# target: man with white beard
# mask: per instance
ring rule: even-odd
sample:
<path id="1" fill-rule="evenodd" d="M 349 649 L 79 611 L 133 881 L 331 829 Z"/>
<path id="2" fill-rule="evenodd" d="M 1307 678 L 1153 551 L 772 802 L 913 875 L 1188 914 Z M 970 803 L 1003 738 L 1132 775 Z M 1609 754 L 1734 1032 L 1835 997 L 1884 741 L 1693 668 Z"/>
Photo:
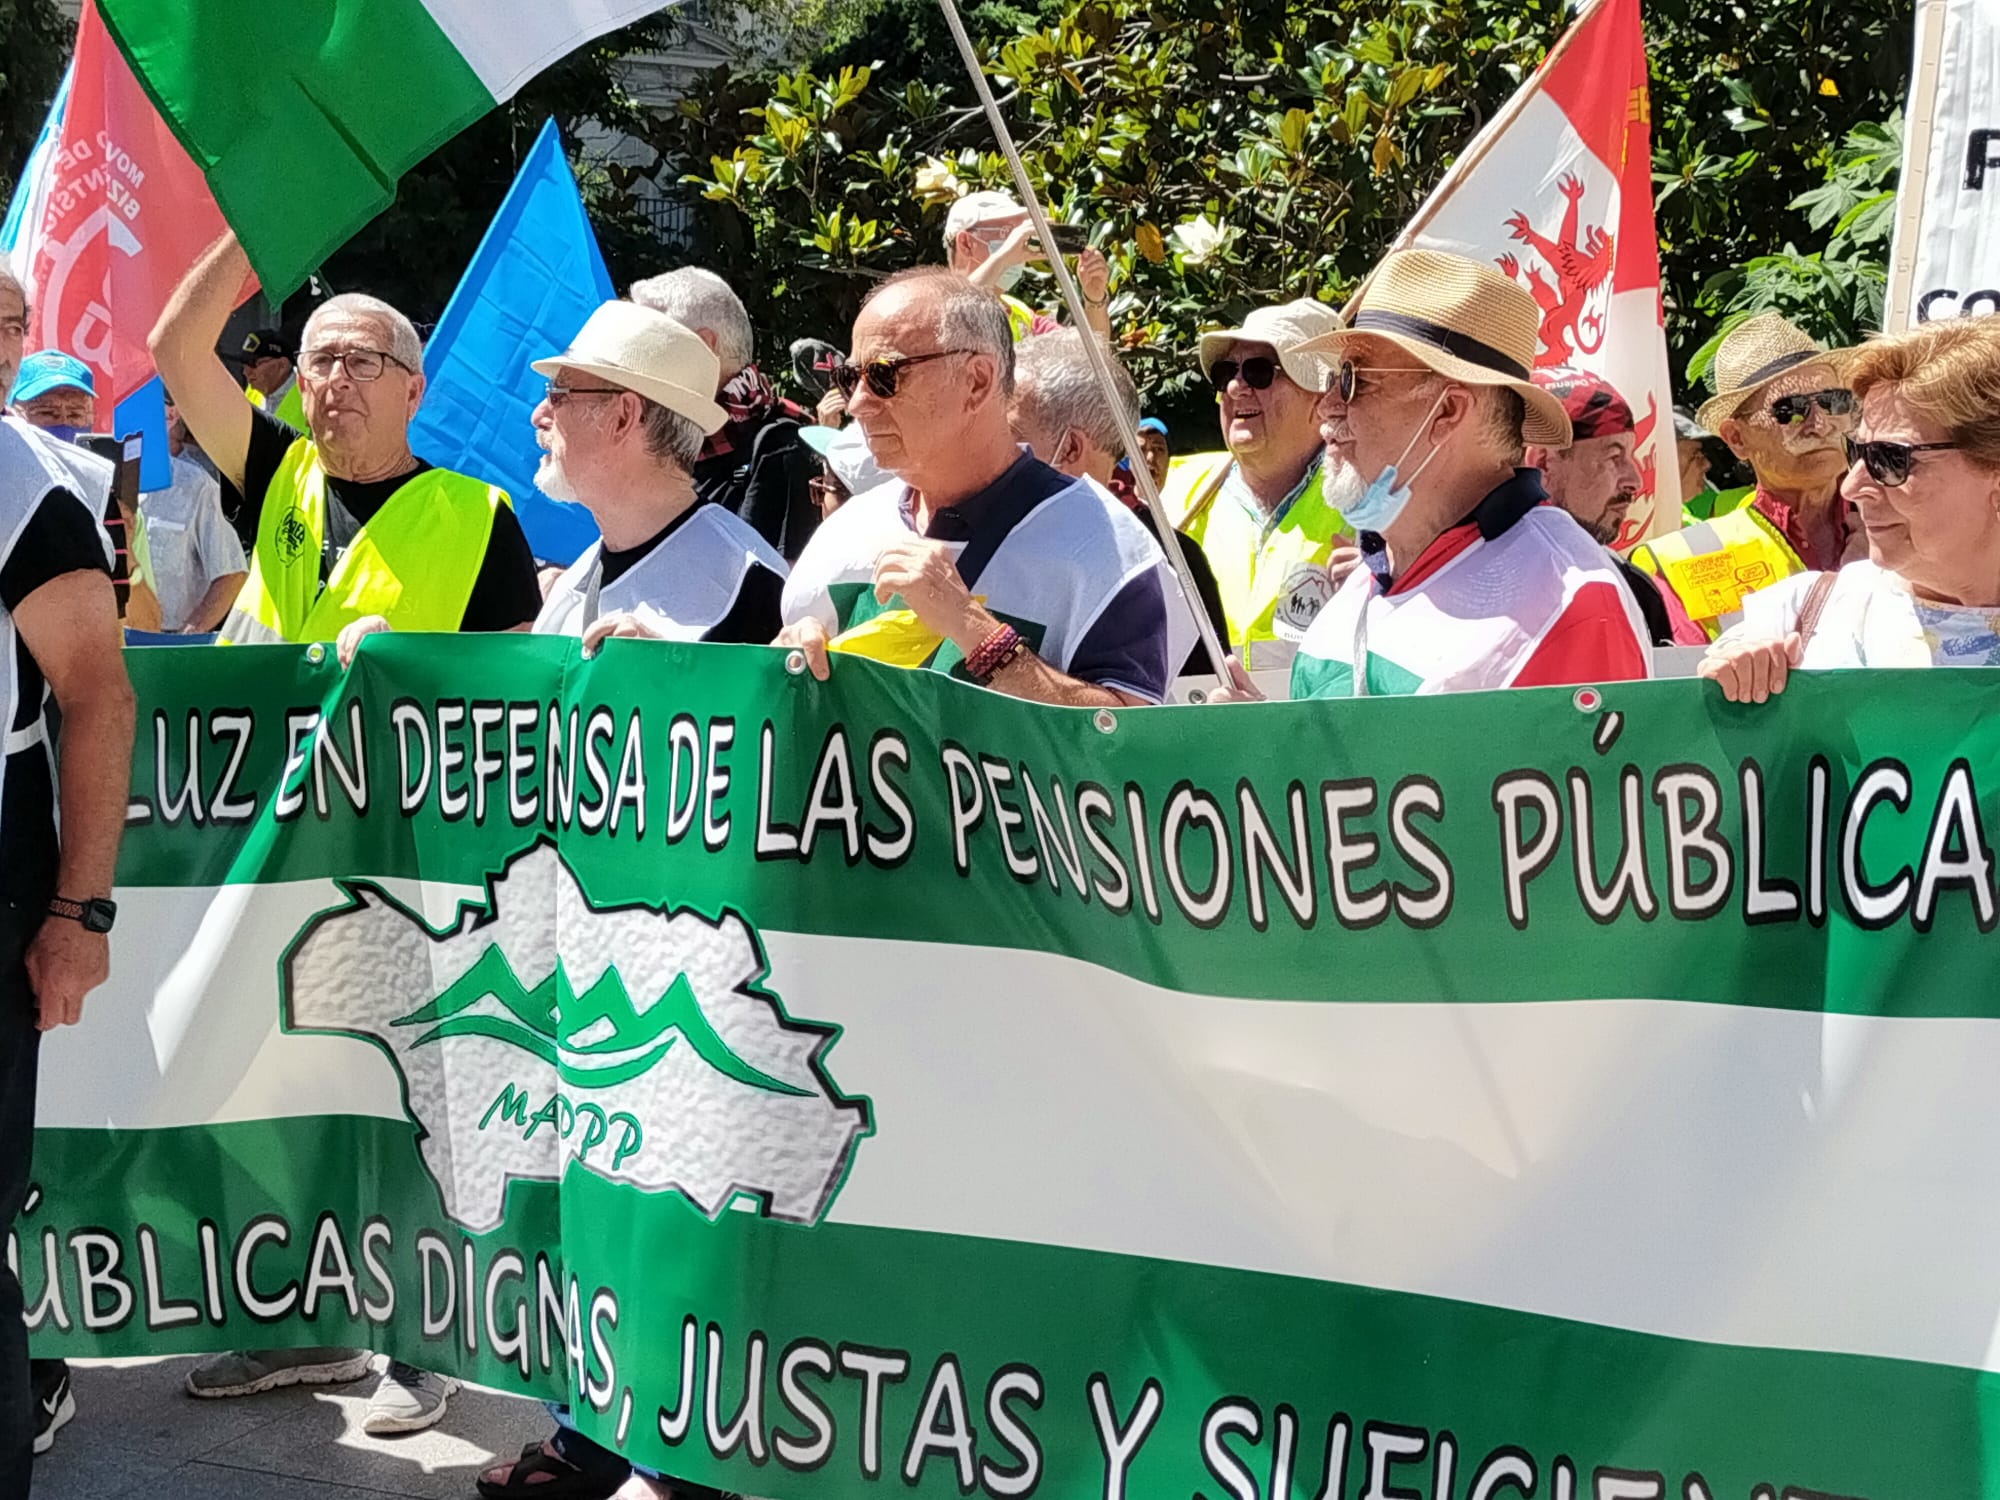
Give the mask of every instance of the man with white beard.
<path id="1" fill-rule="evenodd" d="M 1532 381 L 1540 312 L 1530 295 L 1493 267 L 1453 255 L 1415 249 L 1386 257 L 1346 324 L 1299 346 L 1333 365 L 1334 377 L 1321 403 L 1326 498 L 1356 531 L 1363 560 L 1309 626 L 1292 666 L 1291 698 L 1428 693 L 1641 679 L 1651 675 L 1645 624 L 1614 566 L 1591 536 L 1549 501 L 1538 472 L 1523 465 L 1525 445 L 1559 451 L 1571 443 L 1571 423 L 1562 403 Z M 1240 674 L 1232 698 L 1255 695 Z"/>
<path id="2" fill-rule="evenodd" d="M 579 637 L 589 653 L 610 636 L 764 644 L 778 633 L 786 564 L 752 527 L 721 507 L 697 502 L 691 472 L 705 436 L 721 426 L 727 415 L 714 399 L 718 360 L 703 340 L 666 315 L 624 301 L 611 301 L 595 311 L 569 350 L 532 366 L 550 383 L 532 418 L 544 453 L 536 486 L 553 499 L 584 505 L 597 523 L 602 537 L 552 584 L 533 631 Z M 355 622 L 339 639 L 341 661 L 349 662 L 361 638 L 385 627 L 375 620 Z"/>

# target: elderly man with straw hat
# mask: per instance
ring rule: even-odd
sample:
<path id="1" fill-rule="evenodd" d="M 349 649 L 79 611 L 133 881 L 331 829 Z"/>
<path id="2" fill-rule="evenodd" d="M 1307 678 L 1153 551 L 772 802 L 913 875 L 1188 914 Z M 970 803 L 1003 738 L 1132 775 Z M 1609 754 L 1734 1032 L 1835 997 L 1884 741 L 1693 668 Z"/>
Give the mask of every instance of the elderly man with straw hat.
<path id="1" fill-rule="evenodd" d="M 1651 674 L 1645 623 L 1604 550 L 1546 495 L 1539 473 L 1522 465 L 1526 446 L 1562 450 L 1572 439 L 1564 403 L 1532 381 L 1540 312 L 1528 294 L 1494 267 L 1450 254 L 1413 249 L 1387 256 L 1341 326 L 1304 344 L 1300 352 L 1328 358 L 1335 374 L 1320 408 L 1325 445 L 1325 496 L 1357 531 L 1362 562 L 1308 630 L 1291 669 L 1293 699 L 1442 692 L 1641 679 Z"/>
<path id="2" fill-rule="evenodd" d="M 1198 347 L 1202 371 L 1216 392 L 1225 451 L 1182 456 L 1172 461 L 1162 498 L 1181 531 L 1204 549 L 1217 580 L 1232 637 L 1251 666 L 1283 666 L 1340 579 L 1356 560 L 1350 531 L 1322 492 L 1321 443 L 1316 407 L 1329 375 L 1325 362 L 1299 352 L 1304 343 L 1339 325 L 1338 312 L 1313 300 L 1304 299 L 1252 311 L 1242 326 L 1205 332 Z"/>
<path id="3" fill-rule="evenodd" d="M 1847 466 L 1845 443 L 1853 424 L 1854 403 L 1836 357 L 1778 314 L 1762 314 L 1744 321 L 1719 343 L 1712 371 L 1716 394 L 1697 413 L 1699 425 L 1720 437 L 1752 469 L 1757 483 L 1751 488 L 1715 496 L 1708 516 L 1684 515 L 1685 528 L 1632 549 L 1631 561 L 1660 580 L 1711 638 L 1740 618 L 1743 597 L 1805 570 L 1833 570 L 1864 549 L 1839 489 Z"/>

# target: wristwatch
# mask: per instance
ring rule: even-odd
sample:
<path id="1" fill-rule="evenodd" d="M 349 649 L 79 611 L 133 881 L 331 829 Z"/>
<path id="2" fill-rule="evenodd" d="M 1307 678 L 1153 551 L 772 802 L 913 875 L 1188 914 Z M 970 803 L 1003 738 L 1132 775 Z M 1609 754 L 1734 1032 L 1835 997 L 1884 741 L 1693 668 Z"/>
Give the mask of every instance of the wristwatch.
<path id="1" fill-rule="evenodd" d="M 110 932 L 114 924 L 117 911 L 116 902 L 103 898 L 92 898 L 80 901 L 57 896 L 50 899 L 48 911 L 52 915 L 79 922 L 88 932 L 102 934 Z"/>

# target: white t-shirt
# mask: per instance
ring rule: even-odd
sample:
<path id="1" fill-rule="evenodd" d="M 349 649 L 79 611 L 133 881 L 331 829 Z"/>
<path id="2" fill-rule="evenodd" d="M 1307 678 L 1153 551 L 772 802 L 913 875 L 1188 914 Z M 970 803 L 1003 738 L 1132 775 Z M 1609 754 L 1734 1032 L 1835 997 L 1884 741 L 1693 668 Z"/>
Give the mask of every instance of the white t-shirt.
<path id="1" fill-rule="evenodd" d="M 222 514 L 219 482 L 198 464 L 178 456 L 172 462 L 173 481 L 169 487 L 141 495 L 139 509 L 141 524 L 133 549 L 137 570 L 153 589 L 160 603 L 162 629 L 173 634 L 191 628 L 191 615 L 216 579 L 248 570 L 240 538 Z"/>
<path id="2" fill-rule="evenodd" d="M 1864 559 L 1840 568 L 1814 632 L 1805 645 L 1800 665 L 1804 669 L 1993 664 L 1990 640 L 2000 626 L 2000 611 L 1937 605 L 1918 600 L 1900 576 Z M 1782 638 L 1795 630 L 1809 589 L 1820 574 L 1799 574 L 1745 597 L 1744 618 L 1717 642 Z"/>

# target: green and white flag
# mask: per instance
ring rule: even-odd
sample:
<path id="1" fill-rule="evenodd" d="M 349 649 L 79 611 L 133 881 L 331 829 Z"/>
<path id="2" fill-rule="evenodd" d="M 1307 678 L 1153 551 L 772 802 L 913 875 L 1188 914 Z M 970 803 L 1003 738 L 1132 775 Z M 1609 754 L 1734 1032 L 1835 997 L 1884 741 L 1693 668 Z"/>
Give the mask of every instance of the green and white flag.
<path id="1" fill-rule="evenodd" d="M 14 1240 L 38 1353 L 82 1356 L 357 1342 L 498 1388 L 571 1401 L 584 1428 L 643 1464 L 754 1495 L 1362 1500 L 1913 1500 L 2000 1495 L 1993 1266 L 2000 1261 L 2000 1047 L 1992 943 L 2000 685 L 1981 672 L 1817 674 L 1765 707 L 1728 705 L 1700 682 L 1204 710 L 1058 711 L 854 659 L 817 684 L 771 649 L 614 643 L 590 662 L 556 640 L 385 637 L 344 674 L 318 648 L 133 654 L 142 711 L 111 981 L 44 1051 L 34 1197 Z"/>
<path id="2" fill-rule="evenodd" d="M 399 178 L 423 158 L 585 42 L 665 8 L 672 0 L 152 0 L 93 0 L 133 71 L 201 171 L 269 295 L 281 298 L 393 200 Z"/>

